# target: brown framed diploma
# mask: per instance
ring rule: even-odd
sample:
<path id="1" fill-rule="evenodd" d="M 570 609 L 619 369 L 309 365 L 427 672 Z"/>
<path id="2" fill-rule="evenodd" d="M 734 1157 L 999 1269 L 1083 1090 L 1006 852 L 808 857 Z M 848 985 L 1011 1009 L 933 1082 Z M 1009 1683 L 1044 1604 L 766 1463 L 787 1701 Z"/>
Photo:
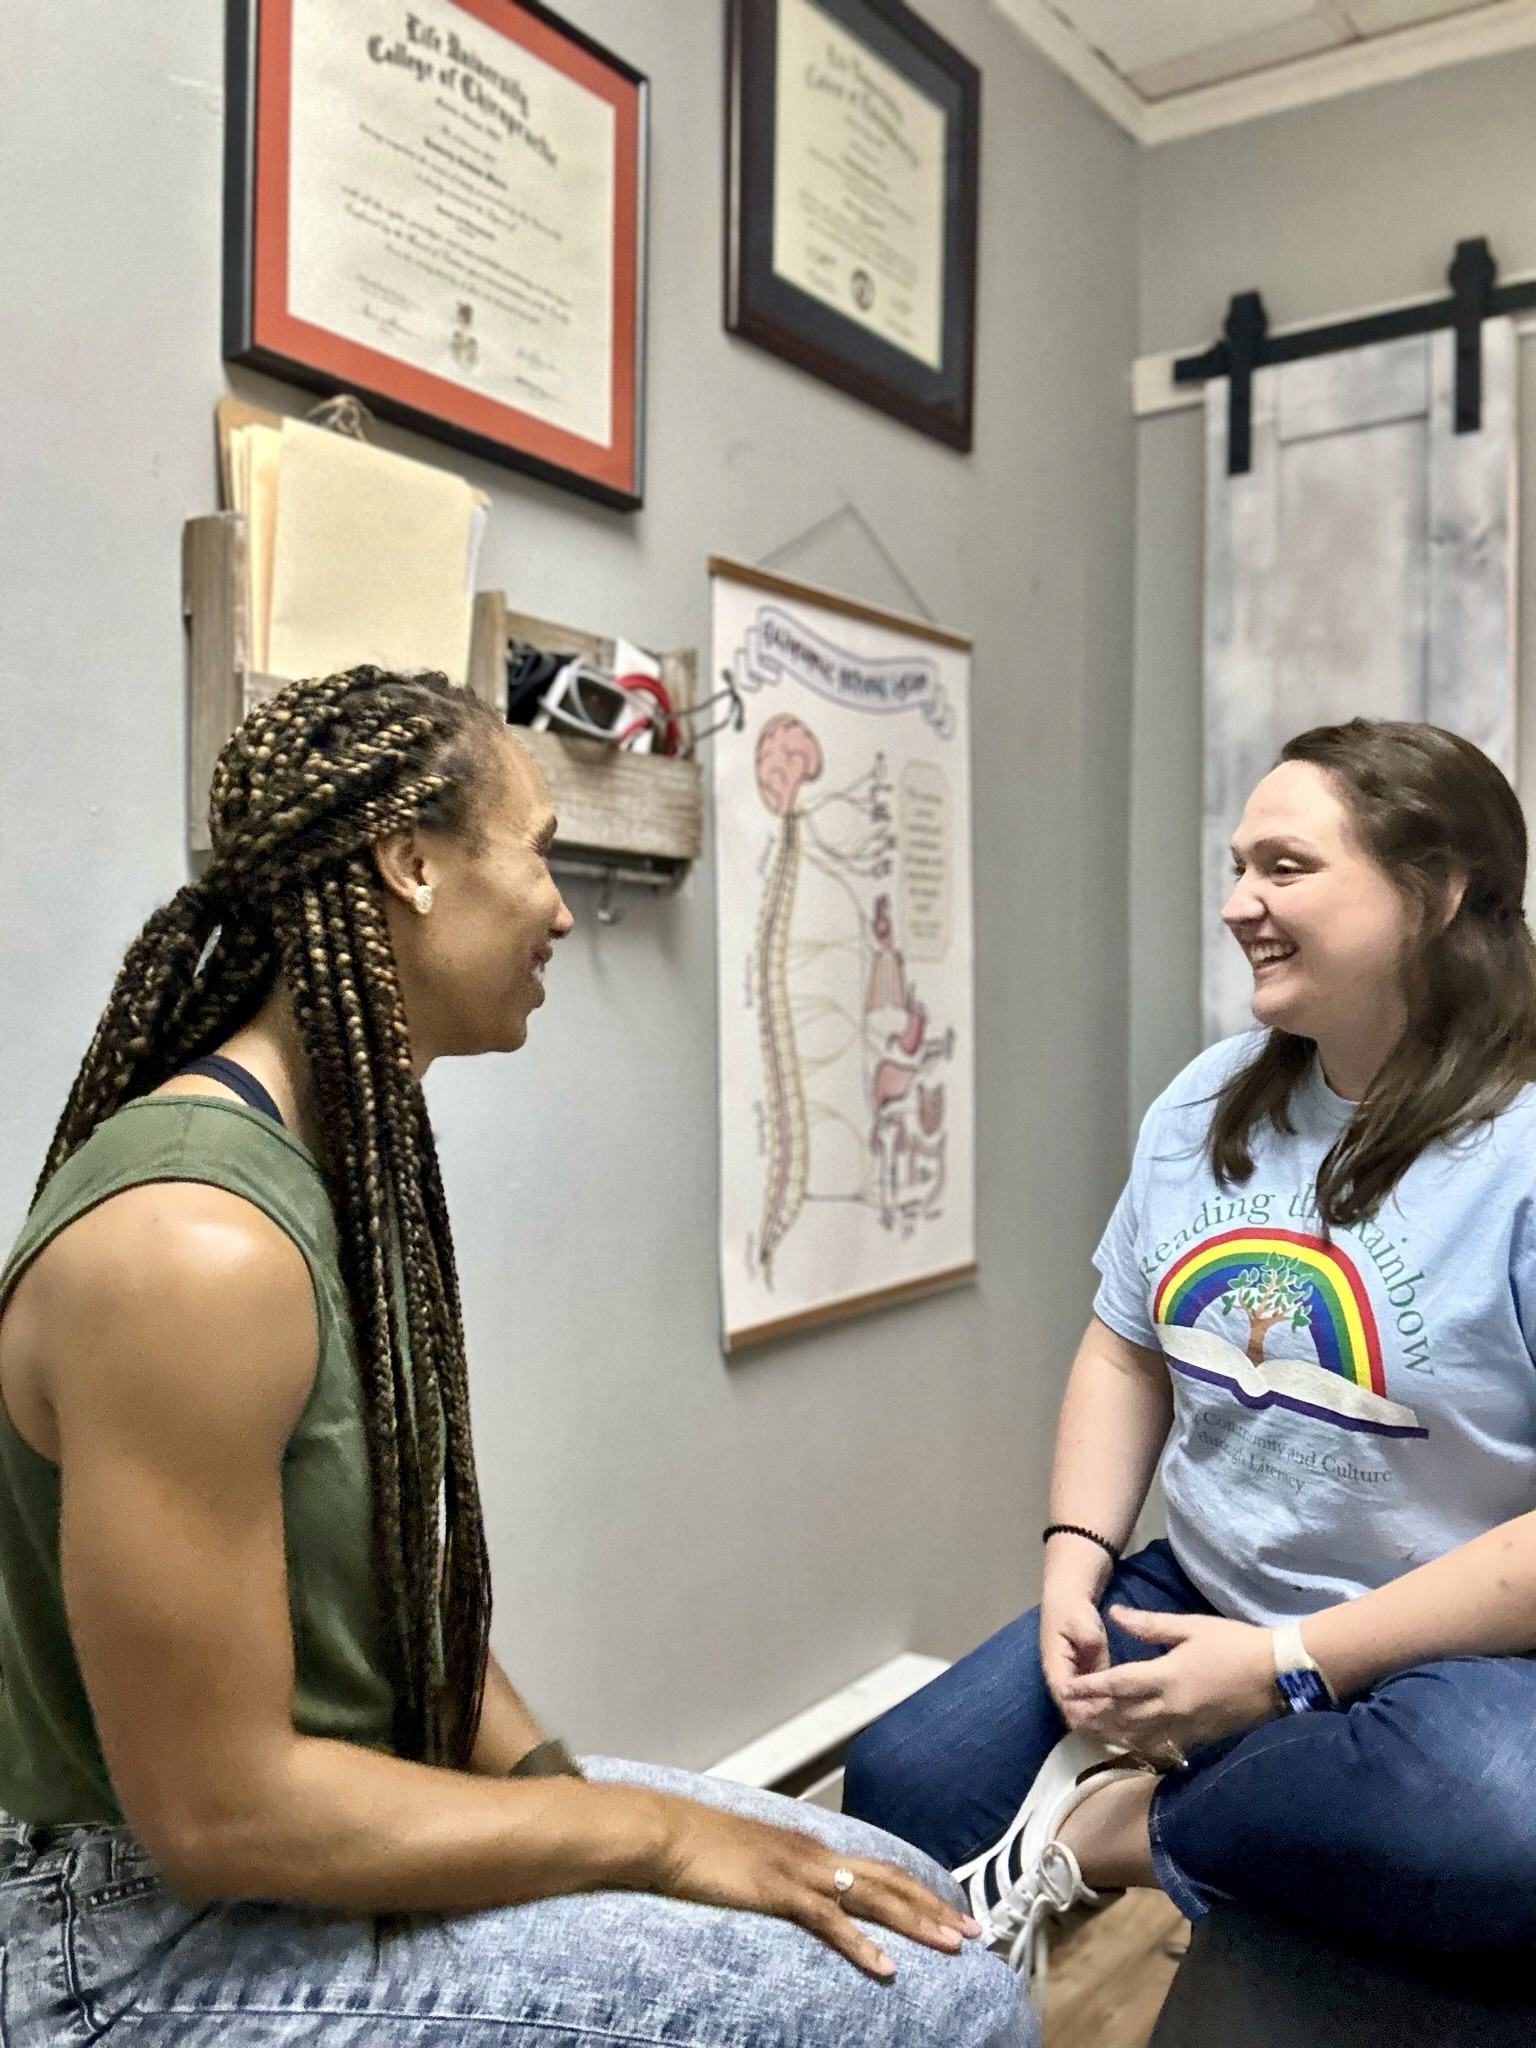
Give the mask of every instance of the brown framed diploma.
<path id="1" fill-rule="evenodd" d="M 228 0 L 224 354 L 308 386 L 357 392 L 384 416 L 624 508 L 641 504 L 647 83 L 643 75 L 529 0 Z"/>
<path id="2" fill-rule="evenodd" d="M 981 80 L 977 69 L 900 0 L 729 0 L 726 322 L 728 328 L 957 448 L 972 446 Z"/>

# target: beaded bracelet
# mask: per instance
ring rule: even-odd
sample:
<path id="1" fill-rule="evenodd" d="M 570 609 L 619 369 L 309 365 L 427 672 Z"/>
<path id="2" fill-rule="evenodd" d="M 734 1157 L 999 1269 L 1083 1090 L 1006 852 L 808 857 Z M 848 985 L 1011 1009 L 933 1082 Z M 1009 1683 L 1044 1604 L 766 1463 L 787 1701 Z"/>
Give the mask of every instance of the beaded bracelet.
<path id="1" fill-rule="evenodd" d="M 1101 1547 L 1116 1564 L 1121 1560 L 1122 1553 L 1120 1549 L 1103 1536 L 1088 1528 L 1082 1526 L 1062 1523 L 1053 1523 L 1045 1528 L 1042 1535 L 1042 1542 L 1048 1541 L 1052 1536 L 1060 1534 L 1071 1534 L 1087 1540 Z"/>

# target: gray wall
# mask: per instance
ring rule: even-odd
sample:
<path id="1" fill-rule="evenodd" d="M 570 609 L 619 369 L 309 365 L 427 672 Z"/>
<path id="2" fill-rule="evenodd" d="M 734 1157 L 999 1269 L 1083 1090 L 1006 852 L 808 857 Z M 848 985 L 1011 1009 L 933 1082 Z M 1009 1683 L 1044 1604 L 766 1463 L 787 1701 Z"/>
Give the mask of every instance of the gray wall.
<path id="1" fill-rule="evenodd" d="M 980 1285 L 725 1365 L 716 1339 L 711 881 L 706 861 L 677 902 L 635 906 L 618 929 L 598 929 L 585 891 L 525 1052 L 434 1073 L 430 1083 L 461 1250 L 504 1661 L 551 1724 L 582 1744 L 701 1764 L 904 1647 L 958 1653 L 1032 1597 L 1052 1416 L 1089 1293 L 1088 1254 L 1124 1168 L 1126 894 L 1133 462 L 1125 373 L 1135 349 L 1135 150 L 979 0 L 928 0 L 924 11 L 986 71 L 978 453 L 961 459 L 721 332 L 721 0 L 565 0 L 568 15 L 643 67 L 654 80 L 649 499 L 641 516 L 610 514 L 491 465 L 464 465 L 496 500 L 484 573 L 520 606 L 663 645 L 706 644 L 708 551 L 759 559 L 848 499 L 860 505 L 939 618 L 976 635 L 976 841 L 980 1067 Z M 183 662 L 177 579 L 181 520 L 215 505 L 211 405 L 225 387 L 292 407 L 299 395 L 219 364 L 220 8 L 201 0 L 94 6 L 13 9 L 0 102 L 4 515 L 0 583 L 0 1231 L 18 1222 L 49 1130 L 127 938 L 185 875 Z M 875 551 L 846 526 L 783 566 L 883 602 L 906 602 Z M 387 442 L 448 463 L 450 450 L 388 433 Z"/>
<path id="2" fill-rule="evenodd" d="M 1456 240 L 1484 233 L 1506 274 L 1536 273 L 1536 121 L 1536 52 L 1527 50 L 1145 151 L 1141 161 L 1140 350 L 1200 347 L 1218 334 L 1232 292 L 1258 287 L 1275 324 L 1326 319 L 1377 303 L 1438 294 Z M 1197 410 L 1148 418 L 1137 429 L 1137 523 L 1130 903 L 1130 1108 L 1133 1121 L 1198 1046 L 1201 590 L 1203 538 L 1203 414 Z M 1522 694 L 1521 793 L 1529 811 L 1536 796 L 1536 544 L 1536 480 L 1527 461 L 1522 486 Z M 1536 447 L 1536 339 L 1521 343 L 1521 441 Z"/>

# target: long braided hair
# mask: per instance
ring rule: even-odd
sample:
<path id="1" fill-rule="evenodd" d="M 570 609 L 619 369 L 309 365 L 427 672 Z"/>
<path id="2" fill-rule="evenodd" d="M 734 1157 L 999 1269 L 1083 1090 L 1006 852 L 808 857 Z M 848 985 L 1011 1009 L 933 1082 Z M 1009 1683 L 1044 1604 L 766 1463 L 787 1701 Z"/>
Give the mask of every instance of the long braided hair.
<path id="1" fill-rule="evenodd" d="M 154 914 L 130 947 L 56 1130 L 38 1190 L 106 1118 L 220 1044 L 254 1017 L 281 976 L 309 1061 L 356 1340 L 371 1468 L 376 1573 L 395 1704 L 394 1745 L 403 1756 L 463 1767 L 473 1747 L 487 1662 L 491 1588 L 471 1440 L 459 1291 L 444 1193 L 424 1096 L 412 1069 L 410 1041 L 371 847 L 381 836 L 419 826 L 475 834 L 482 783 L 502 725 L 490 709 L 439 675 L 398 676 L 363 666 L 326 679 L 293 683 L 249 714 L 220 755 L 211 789 L 212 860 L 205 873 Z"/>

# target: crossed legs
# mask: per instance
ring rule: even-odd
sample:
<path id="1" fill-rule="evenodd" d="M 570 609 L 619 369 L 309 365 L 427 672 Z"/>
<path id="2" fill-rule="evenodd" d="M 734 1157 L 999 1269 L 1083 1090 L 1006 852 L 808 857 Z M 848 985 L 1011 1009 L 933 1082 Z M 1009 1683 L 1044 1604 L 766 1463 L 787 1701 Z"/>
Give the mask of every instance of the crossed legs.
<path id="1" fill-rule="evenodd" d="M 1060 1832 L 1093 1890 L 1156 1882 L 1191 1919 L 1226 1899 L 1328 1934 L 1442 1952 L 1536 1946 L 1536 1657 L 1452 1659 L 1399 1672 L 1341 1712 L 1277 1718 L 1234 1740 L 1195 1752 L 1187 1768 L 1158 1779 L 1122 1779 L 1093 1794 L 1069 1815 Z M 848 1762 L 845 1808 L 917 1842 L 952 1868 L 974 1857 L 1002 1835 L 1063 1728 L 1039 1671 L 1037 1625 L 1025 1615 L 860 1738 Z M 1106 1598 L 1148 1608 L 1189 1609 L 1171 1553 L 1155 1546 L 1118 1568 Z"/>

